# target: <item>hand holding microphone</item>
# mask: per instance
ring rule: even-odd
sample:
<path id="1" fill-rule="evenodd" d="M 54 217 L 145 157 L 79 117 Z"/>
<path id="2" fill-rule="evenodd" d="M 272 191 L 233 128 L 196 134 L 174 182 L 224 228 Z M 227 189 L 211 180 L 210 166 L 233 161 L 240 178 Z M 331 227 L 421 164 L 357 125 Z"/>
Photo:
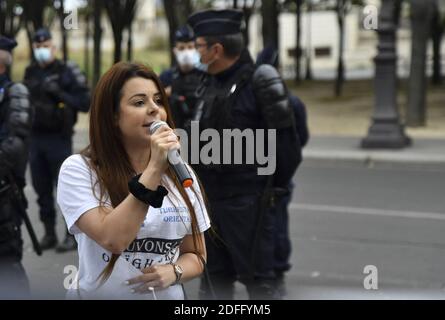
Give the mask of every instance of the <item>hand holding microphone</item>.
<path id="1" fill-rule="evenodd" d="M 193 180 L 186 166 L 177 149 L 170 149 L 167 156 L 168 162 L 170 166 L 174 171 L 176 176 L 180 182 L 185 188 L 189 187 L 193 184 Z M 150 125 L 149 130 L 150 134 L 152 135 L 159 129 L 164 126 L 168 126 L 167 122 L 161 121 L 155 121 Z M 169 141 L 172 142 L 174 141 Z"/>

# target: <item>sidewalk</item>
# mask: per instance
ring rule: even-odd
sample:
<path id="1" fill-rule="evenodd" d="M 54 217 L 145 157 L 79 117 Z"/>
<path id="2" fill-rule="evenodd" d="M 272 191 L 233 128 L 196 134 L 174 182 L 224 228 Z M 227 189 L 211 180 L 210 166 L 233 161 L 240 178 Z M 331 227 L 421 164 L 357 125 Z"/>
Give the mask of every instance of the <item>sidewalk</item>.
<path id="1" fill-rule="evenodd" d="M 303 154 L 305 161 L 330 161 L 337 162 L 346 161 L 360 163 L 367 165 L 377 165 L 381 164 L 400 165 L 431 165 L 431 166 L 445 169 L 445 139 L 413 139 L 412 145 L 404 149 L 388 150 L 382 150 L 364 149 L 360 148 L 361 137 L 320 136 L 314 136 L 310 141 L 304 150 Z"/>

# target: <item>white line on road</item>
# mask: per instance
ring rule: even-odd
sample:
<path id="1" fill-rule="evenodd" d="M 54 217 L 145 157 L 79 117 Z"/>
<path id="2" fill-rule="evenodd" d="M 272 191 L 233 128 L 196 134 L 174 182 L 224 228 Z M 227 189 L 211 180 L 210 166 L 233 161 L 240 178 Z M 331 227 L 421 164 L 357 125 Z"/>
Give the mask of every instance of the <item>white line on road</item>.
<path id="1" fill-rule="evenodd" d="M 420 219 L 424 219 L 445 220 L 445 213 L 416 212 L 410 211 L 387 210 L 383 209 L 370 208 L 348 207 L 327 205 L 305 204 L 299 204 L 291 203 L 289 208 L 293 210 L 302 210 L 322 212 L 337 213 L 346 213 L 355 214 L 370 215 L 390 217 L 415 218 Z"/>

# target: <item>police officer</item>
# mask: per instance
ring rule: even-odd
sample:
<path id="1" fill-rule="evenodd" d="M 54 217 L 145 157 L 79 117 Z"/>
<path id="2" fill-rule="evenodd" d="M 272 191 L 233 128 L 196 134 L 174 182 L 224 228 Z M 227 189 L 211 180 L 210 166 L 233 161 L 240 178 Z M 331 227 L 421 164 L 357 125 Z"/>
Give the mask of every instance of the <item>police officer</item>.
<path id="1" fill-rule="evenodd" d="M 250 299 L 274 299 L 279 297 L 274 266 L 273 218 L 269 209 L 273 202 L 275 191 L 285 190 L 301 159 L 301 147 L 295 129 L 293 114 L 288 102 L 287 90 L 280 76 L 272 66 L 265 65 L 256 68 L 248 52 L 245 48 L 241 28 L 243 16 L 242 11 L 232 10 L 208 10 L 193 14 L 188 21 L 196 35 L 195 44 L 200 55 L 200 61 L 212 77 L 203 82 L 202 105 L 199 101 L 195 118 L 199 120 L 199 129 L 204 130 L 208 128 L 217 129 L 220 133 L 225 129 L 270 129 L 276 131 L 276 169 L 273 175 L 258 175 L 257 169 L 260 164 L 222 165 L 215 163 L 209 165 L 197 164 L 195 169 L 203 183 L 209 200 L 212 222 L 215 227 L 216 235 L 206 234 L 206 243 L 208 255 L 208 268 L 210 281 L 205 280 L 201 282 L 201 298 L 233 299 L 235 280 L 245 283 Z M 244 160 L 248 149 L 244 143 L 242 151 Z M 264 143 L 269 146 L 269 139 L 265 138 Z"/>
<path id="2" fill-rule="evenodd" d="M 194 37 L 193 31 L 188 26 L 184 26 L 175 31 L 175 45 L 173 49 L 177 64 L 176 66 L 161 73 L 160 79 L 164 86 L 169 97 L 170 107 L 172 111 L 175 126 L 179 128 L 184 128 L 190 121 L 196 106 L 196 89 L 202 80 L 203 72 L 196 68 L 199 62 L 199 55 L 195 48 Z"/>
<path id="3" fill-rule="evenodd" d="M 286 296 L 286 288 L 284 278 L 284 273 L 291 269 L 290 258 L 292 249 L 289 231 L 289 219 L 288 206 L 291 200 L 292 193 L 294 189 L 294 183 L 290 178 L 288 185 L 289 192 L 280 196 L 276 197 L 275 205 L 271 208 L 275 220 L 274 243 L 274 269 L 277 277 L 279 290 L 282 296 Z M 306 145 L 309 139 L 309 132 L 307 122 L 307 114 L 305 105 L 297 96 L 289 92 L 289 103 L 294 113 L 297 134 L 302 148 Z M 262 64 L 269 64 L 277 68 L 278 66 L 278 50 L 272 45 L 268 45 L 258 54 L 256 64 L 258 66 Z"/>
<path id="4" fill-rule="evenodd" d="M 31 111 L 28 96 L 28 91 L 24 85 L 11 82 L 8 72 L 12 62 L 11 50 L 18 44 L 13 40 L 0 35 L 0 298 L 20 298 L 27 297 L 29 290 L 28 280 L 24 269 L 21 263 L 22 255 L 21 218 L 20 207 L 26 205 L 23 197 L 17 197 L 13 186 L 17 186 L 17 190 L 23 195 L 23 189 L 25 185 L 25 170 L 28 157 L 28 139 L 31 128 Z"/>
<path id="5" fill-rule="evenodd" d="M 33 186 L 37 194 L 40 211 L 40 218 L 45 228 L 45 233 L 41 241 L 41 246 L 43 250 L 57 246 L 57 238 L 55 230 L 56 216 L 53 194 L 54 186 L 56 182 L 60 165 L 72 152 L 72 143 L 73 127 L 76 122 L 78 111 L 88 112 L 89 104 L 89 93 L 85 79 L 78 66 L 71 62 L 65 63 L 55 57 L 56 50 L 50 33 L 46 28 L 38 29 L 33 38 L 33 44 L 34 60 L 25 72 L 24 81 L 30 92 L 31 102 L 35 110 L 30 151 L 30 163 Z M 58 252 L 76 249 L 75 239 L 67 231 L 65 239 L 57 248 Z"/>

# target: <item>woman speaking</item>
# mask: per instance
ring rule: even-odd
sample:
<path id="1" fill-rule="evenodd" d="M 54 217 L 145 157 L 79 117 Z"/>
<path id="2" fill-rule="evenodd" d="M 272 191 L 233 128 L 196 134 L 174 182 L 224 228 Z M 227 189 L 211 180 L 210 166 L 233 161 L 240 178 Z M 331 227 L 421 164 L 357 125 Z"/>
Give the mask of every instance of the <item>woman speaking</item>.
<path id="1" fill-rule="evenodd" d="M 179 147 L 178 140 L 172 129 L 173 125 L 166 95 L 155 73 L 143 65 L 119 62 L 105 73 L 96 86 L 90 110 L 89 134 L 90 144 L 81 153 L 68 157 L 60 168 L 58 184 L 57 200 L 70 232 L 75 235 L 78 244 L 79 266 L 77 277 L 69 291 L 71 298 L 74 292 L 81 298 L 152 299 L 185 299 L 181 283 L 200 275 L 203 271 L 206 255 L 203 232 L 211 226 L 197 177 L 192 172 L 193 186 L 185 189 L 175 176 L 168 164 L 167 157 L 168 151 Z M 167 122 L 168 126 L 164 125 L 151 134 L 149 128 L 152 123 L 159 120 Z"/>

